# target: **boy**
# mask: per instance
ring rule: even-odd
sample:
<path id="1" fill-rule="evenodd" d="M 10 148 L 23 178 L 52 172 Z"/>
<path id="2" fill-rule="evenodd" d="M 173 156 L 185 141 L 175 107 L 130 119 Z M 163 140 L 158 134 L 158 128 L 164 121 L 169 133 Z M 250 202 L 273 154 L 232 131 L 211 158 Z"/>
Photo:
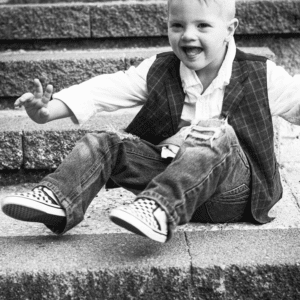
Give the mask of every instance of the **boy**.
<path id="1" fill-rule="evenodd" d="M 272 116 L 278 115 L 296 124 L 300 124 L 299 103 L 300 93 L 298 76 L 293 78 L 282 69 L 265 58 L 246 54 L 235 48 L 233 36 L 239 22 L 235 17 L 235 0 L 168 0 L 168 35 L 173 52 L 160 54 L 144 61 L 136 68 L 110 75 L 102 75 L 53 95 L 53 100 L 49 101 L 52 94 L 52 86 L 48 85 L 44 93 L 39 81 L 35 79 L 35 92 L 22 95 L 16 102 L 16 106 L 24 105 L 29 116 L 39 124 L 60 118 L 71 117 L 82 123 L 97 111 L 111 111 L 119 108 L 143 105 L 140 111 L 124 133 L 108 132 L 86 135 L 77 145 L 55 172 L 47 176 L 30 193 L 12 195 L 4 198 L 1 205 L 4 213 L 16 219 L 43 223 L 57 234 L 62 234 L 82 221 L 86 209 L 104 184 L 111 181 L 135 193 L 136 197 L 132 204 L 112 210 L 110 217 L 113 222 L 133 232 L 160 242 L 167 242 L 177 226 L 191 221 L 202 222 L 236 222 L 247 218 L 260 223 L 269 222 L 268 211 L 281 198 L 282 190 L 278 168 L 274 152 Z"/>

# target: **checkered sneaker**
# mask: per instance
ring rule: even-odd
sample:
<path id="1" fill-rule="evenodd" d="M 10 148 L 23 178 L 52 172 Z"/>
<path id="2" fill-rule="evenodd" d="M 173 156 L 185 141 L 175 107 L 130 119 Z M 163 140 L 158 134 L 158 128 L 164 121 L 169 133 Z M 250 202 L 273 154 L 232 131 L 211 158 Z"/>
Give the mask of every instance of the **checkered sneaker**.
<path id="1" fill-rule="evenodd" d="M 19 193 L 7 196 L 1 201 L 1 208 L 4 213 L 9 216 L 18 220 L 30 222 L 37 222 L 42 223 L 53 226 L 58 226 L 65 222 L 65 213 L 61 206 L 55 200 L 56 198 L 52 191 L 45 187 L 39 186 L 30 192 L 24 193 Z"/>
<path id="2" fill-rule="evenodd" d="M 111 211 L 110 218 L 114 223 L 130 231 L 139 235 L 147 237 L 151 239 L 162 243 L 166 242 L 167 238 L 167 218 L 166 214 L 155 201 L 148 199 L 139 199 L 133 203 L 127 206 L 121 206 Z"/>

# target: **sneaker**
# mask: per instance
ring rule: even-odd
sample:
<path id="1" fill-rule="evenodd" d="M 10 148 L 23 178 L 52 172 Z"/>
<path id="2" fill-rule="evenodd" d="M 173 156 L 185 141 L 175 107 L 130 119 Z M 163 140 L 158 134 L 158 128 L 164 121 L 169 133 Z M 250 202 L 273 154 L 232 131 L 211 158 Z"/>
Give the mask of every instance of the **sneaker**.
<path id="1" fill-rule="evenodd" d="M 167 218 L 166 214 L 155 201 L 148 199 L 139 199 L 133 203 L 127 206 L 121 206 L 111 211 L 110 216 L 111 221 L 120 226 L 132 232 L 142 236 L 147 237 L 158 242 L 164 243 L 167 239 Z"/>
<path id="2" fill-rule="evenodd" d="M 20 193 L 7 196 L 1 201 L 1 208 L 4 213 L 9 216 L 15 219 L 23 221 L 32 222 L 38 222 L 43 223 L 47 225 L 54 226 L 58 226 L 65 222 L 66 218 L 65 212 L 59 204 L 55 201 L 56 197 L 52 192 L 52 191 L 45 187 L 40 186 L 27 193 Z"/>

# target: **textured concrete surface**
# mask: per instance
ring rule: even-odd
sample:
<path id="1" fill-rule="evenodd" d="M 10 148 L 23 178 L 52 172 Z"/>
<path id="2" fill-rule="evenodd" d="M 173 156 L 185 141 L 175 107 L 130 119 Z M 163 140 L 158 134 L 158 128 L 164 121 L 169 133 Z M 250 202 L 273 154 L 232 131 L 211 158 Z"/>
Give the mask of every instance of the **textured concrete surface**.
<path id="1" fill-rule="evenodd" d="M 79 38 L 90 37 L 90 25 L 89 6 L 80 4 L 68 5 L 69 4 L 61 5 L 46 4 L 41 6 L 37 5 L 12 5 L 14 6 L 5 5 L 1 6 L 0 13 L 0 17 L 1 21 L 0 26 L 0 39 L 28 39 L 71 38 Z"/>
<path id="2" fill-rule="evenodd" d="M 289 175 L 291 170 L 296 174 L 298 165 L 291 162 L 298 157 L 298 147 L 291 147 L 291 140 L 297 144 L 298 128 L 292 130 L 288 127 L 283 127 L 281 143 L 281 153 L 288 149 L 289 153 L 282 154 L 282 173 L 288 176 L 283 178 L 284 190 L 284 197 L 269 214 L 277 219 L 264 225 L 240 223 L 230 224 L 188 224 L 180 227 L 171 242 L 162 245 L 127 232 L 111 223 L 108 218 L 109 210 L 121 204 L 129 204 L 134 196 L 122 189 L 110 191 L 102 190 L 89 207 L 84 221 L 62 237 L 56 237 L 42 224 L 22 222 L 9 218 L 0 211 L 0 299 L 143 299 L 233 299 L 238 300 L 245 299 L 299 299 L 300 247 L 299 235 L 300 231 L 300 215 L 299 206 L 294 189 L 299 189 L 299 180 L 290 180 Z M 0 198 L 13 192 L 21 192 L 32 188 L 32 184 L 0 187 Z M 285 171 L 288 162 L 289 172 Z"/>
<path id="3" fill-rule="evenodd" d="M 135 116 L 138 108 L 124 111 L 119 111 L 114 113 L 98 114 L 81 126 L 72 123 L 70 119 L 57 120 L 43 125 L 37 124 L 30 120 L 26 113 L 0 112 L 0 137 L 4 137 L 1 142 L 2 147 L 0 153 L 0 170 L 31 169 L 37 170 L 54 169 L 58 166 L 73 148 L 78 140 L 87 133 L 92 132 L 98 132 L 104 130 L 113 130 L 125 128 Z M 274 118 L 275 139 L 274 139 L 276 155 L 278 160 L 280 159 L 279 134 L 280 130 L 278 121 Z M 17 130 L 12 129 L 17 126 Z"/>
<path id="4" fill-rule="evenodd" d="M 75 144 L 82 136 L 88 132 L 97 132 L 111 128 L 124 128 L 134 117 L 136 109 L 133 109 L 132 112 L 125 112 L 119 111 L 112 114 L 101 114 L 97 115 L 81 126 L 75 124 L 69 119 L 58 120 L 43 125 L 34 123 L 23 111 L 10 112 L 6 111 L 0 112 L 0 137 L 3 138 L 0 142 L 1 147 L 0 154 L 0 170 L 10 169 L 10 170 L 23 168 L 28 169 L 52 169 L 57 167 L 68 153 L 71 151 Z"/>
<path id="5" fill-rule="evenodd" d="M 300 40 L 299 35 L 276 36 L 272 35 L 252 35 L 251 37 L 243 36 L 236 36 L 236 40 L 237 46 L 242 47 L 268 47 L 275 55 L 275 62 L 279 65 L 284 67 L 291 75 L 300 74 L 300 59 L 299 61 L 300 53 Z"/>
<path id="6" fill-rule="evenodd" d="M 163 245 L 147 240 L 140 241 L 137 236 L 126 234 L 102 235 L 66 236 L 61 238 L 47 237 L 34 237 L 0 238 L 1 247 L 0 262 L 1 269 L 0 280 L 0 299 L 133 299 L 189 299 L 189 293 L 191 285 L 190 268 L 190 259 L 183 234 L 178 234 L 171 243 Z"/>
<path id="7" fill-rule="evenodd" d="M 137 49 L 122 49 L 94 51 L 52 51 L 4 52 L 0 57 L 0 97 L 16 97 L 31 89 L 33 78 L 39 78 L 43 84 L 49 83 L 53 84 L 56 90 L 75 84 L 104 73 L 113 73 L 117 71 L 127 69 L 132 65 L 138 64 L 141 60 L 164 51 L 169 51 L 170 47 L 161 47 L 157 48 Z M 250 48 L 241 48 L 246 51 L 274 58 L 274 54 L 267 48 Z"/>
<path id="8" fill-rule="evenodd" d="M 150 2 L 133 3 L 125 3 L 112 4 L 108 3 L 103 5 L 101 4 L 91 7 L 91 33 L 92 37 L 114 37 L 147 36 L 156 36 L 167 35 L 167 16 L 166 1 L 158 2 L 157 3 L 148 1 Z"/>
<path id="9" fill-rule="evenodd" d="M 150 1 L 148 2 L 120 2 L 104 3 L 84 5 L 75 3 L 71 4 L 66 3 L 37 5 L 2 5 L 0 12 L 0 19 L 2 20 L 0 28 L 0 39 L 30 39 L 96 37 L 112 37 L 135 36 L 159 36 L 167 34 L 167 29 L 166 22 L 167 18 L 166 9 L 166 1 Z M 238 34 L 285 33 L 299 33 L 299 27 L 300 3 L 298 0 L 290 1 L 271 1 L 267 0 L 253 1 L 247 1 L 241 0 L 237 2 L 237 17 L 241 19 L 241 24 L 237 31 Z"/>
<path id="10" fill-rule="evenodd" d="M 240 18 L 240 24 L 237 30 L 237 34 L 260 34 L 289 33 L 299 33 L 300 27 L 300 1 L 296 0 L 289 1 L 267 0 L 263 1 L 251 0 L 250 1 L 244 0 L 242 1 L 237 1 L 236 6 L 237 10 L 236 15 L 239 20 Z"/>
<path id="11" fill-rule="evenodd" d="M 300 228 L 300 216 L 299 205 L 290 188 L 284 180 L 283 184 L 284 188 L 284 194 L 282 200 L 277 203 L 271 210 L 269 215 L 275 218 L 272 222 L 262 225 L 247 223 L 213 224 L 191 223 L 176 228 L 178 232 L 210 231 L 251 230 L 259 230 L 282 229 Z M 110 210 L 120 205 L 125 205 L 131 203 L 134 198 L 133 194 L 123 189 L 118 189 L 108 190 L 103 189 L 98 194 L 89 207 L 84 220 L 79 225 L 68 232 L 68 235 L 119 233 L 127 231 L 113 224 L 108 218 Z M 37 223 L 33 223 L 21 222 L 8 217 L 0 211 L 0 236 L 6 237 L 11 236 L 30 236 L 34 235 L 43 236 L 53 235 L 50 230 L 41 224 Z M 30 190 L 35 185 L 27 183 L 18 185 L 4 186 L 0 187 L 0 199 L 10 194 L 18 192 L 25 192 Z"/>
<path id="12" fill-rule="evenodd" d="M 300 207 L 300 157 L 299 153 L 300 145 L 300 126 L 295 126 L 290 124 L 286 122 L 282 122 L 281 131 L 282 129 L 281 150 L 281 157 L 282 161 L 281 163 L 283 168 L 284 176 L 288 185 L 291 189 L 291 194 L 295 197 L 298 207 Z"/>
<path id="13" fill-rule="evenodd" d="M 23 91 L 30 90 L 33 78 L 40 78 L 42 83 L 53 83 L 57 91 L 65 87 L 79 83 L 88 79 L 104 73 L 112 73 L 125 69 L 125 63 L 124 56 L 120 51 L 118 56 L 113 54 L 113 52 L 73 52 L 75 51 L 68 52 L 58 51 L 56 52 L 44 52 L 8 53 L 1 56 L 0 63 L 0 77 L 1 85 L 0 96 L 7 96 L 14 97 L 23 93 Z"/>
<path id="14" fill-rule="evenodd" d="M 145 58 L 170 49 L 169 47 L 164 47 L 160 48 L 138 49 L 125 49 L 93 51 L 52 51 L 4 52 L 0 57 L 0 97 L 15 97 L 22 94 L 33 86 L 32 79 L 39 78 L 43 84 L 52 83 L 57 90 L 76 84 L 101 74 L 108 73 L 113 73 L 118 71 L 127 69 L 130 65 L 139 62 Z"/>
<path id="15" fill-rule="evenodd" d="M 36 4 L 51 3 L 58 3 L 65 2 L 63 3 L 76 2 L 81 2 L 85 3 L 94 2 L 106 2 L 121 1 L 119 0 L 62 0 L 64 1 L 60 0 L 0 0 L 0 4 L 28 4 L 32 3 Z M 133 1 L 131 0 L 121 0 L 124 1 Z M 148 0 L 138 0 L 141 1 L 150 1 Z M 153 1 L 162 1 L 160 0 L 150 0 Z"/>
<path id="16" fill-rule="evenodd" d="M 0 237 L 1 247 L 0 260 L 1 264 L 0 287 L 0 299 L 160 299 L 276 299 L 298 299 L 300 294 L 299 288 L 299 258 L 300 252 L 299 229 L 286 230 L 207 232 L 177 233 L 171 242 L 163 245 L 129 234 L 83 235 L 56 237 Z"/>
<path id="17" fill-rule="evenodd" d="M 1 156 L 0 165 L 0 170 L 3 169 L 19 169 L 23 161 L 22 135 L 23 135 L 21 131 L 13 131 L 10 129 L 6 132 L 0 131 L 0 158 Z"/>
<path id="18" fill-rule="evenodd" d="M 300 250 L 299 229 L 291 229 L 289 230 L 231 231 L 205 232 L 197 232 L 187 233 L 187 240 L 191 257 L 193 279 L 193 283 L 196 288 L 196 296 L 203 296 L 203 299 L 234 299 L 238 300 L 243 299 L 298 299 L 300 296 L 299 283 L 300 285 L 300 270 L 299 266 L 300 262 Z"/>

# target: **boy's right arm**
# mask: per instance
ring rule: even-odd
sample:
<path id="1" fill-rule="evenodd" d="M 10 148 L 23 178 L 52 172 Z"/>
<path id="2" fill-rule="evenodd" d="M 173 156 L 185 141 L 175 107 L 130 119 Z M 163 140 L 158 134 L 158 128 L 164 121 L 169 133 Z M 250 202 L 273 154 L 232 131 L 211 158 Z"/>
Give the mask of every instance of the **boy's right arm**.
<path id="1" fill-rule="evenodd" d="M 44 93 L 41 83 L 38 79 L 34 79 L 34 89 L 33 93 L 25 93 L 19 98 L 15 101 L 15 107 L 19 107 L 24 106 L 27 113 L 30 118 L 37 123 L 42 124 L 46 123 L 53 120 L 74 116 L 72 112 L 65 103 L 59 100 L 55 100 L 50 101 L 53 91 L 53 85 L 47 85 Z"/>

